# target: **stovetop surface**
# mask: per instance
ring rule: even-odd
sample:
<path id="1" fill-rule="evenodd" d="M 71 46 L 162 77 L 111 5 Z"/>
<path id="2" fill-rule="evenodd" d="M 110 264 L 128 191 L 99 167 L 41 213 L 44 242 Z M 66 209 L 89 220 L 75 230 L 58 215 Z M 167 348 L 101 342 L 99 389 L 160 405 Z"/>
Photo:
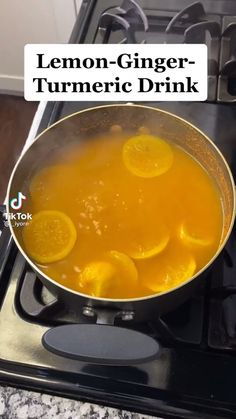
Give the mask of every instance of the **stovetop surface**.
<path id="1" fill-rule="evenodd" d="M 93 365 L 67 359 L 48 353 L 41 343 L 41 337 L 48 328 L 56 325 L 89 321 L 78 312 L 69 311 L 44 288 L 13 243 L 8 229 L 0 216 L 0 381 L 7 383 L 110 405 L 126 407 L 131 410 L 158 415 L 164 417 L 197 418 L 236 417 L 236 394 L 235 390 L 236 360 L 236 225 L 225 248 L 215 263 L 206 281 L 193 298 L 161 319 L 165 328 L 161 329 L 158 318 L 146 324 L 136 324 L 124 325 L 148 333 L 160 342 L 162 349 L 160 357 L 152 362 L 136 366 L 118 367 Z M 207 134 L 217 145 L 225 156 L 236 180 L 236 107 L 231 103 L 222 103 L 213 101 L 206 103 L 151 103 L 147 105 L 167 110 L 187 119 Z M 86 29 L 79 19 L 73 32 L 71 42 L 95 42 L 98 35 L 98 22 L 102 12 L 122 3 L 116 0 L 104 0 L 102 4 L 98 1 L 91 1 L 85 10 L 82 21 L 90 24 Z M 48 102 L 38 133 L 62 117 L 83 109 L 98 105 L 97 103 L 61 102 Z M 236 14 L 236 1 L 204 1 L 204 6 L 209 14 L 222 14 L 222 10 L 227 14 Z M 159 9 L 168 10 L 174 13 L 192 2 L 181 0 L 177 1 L 159 0 Z M 155 13 L 157 1 L 152 0 L 143 0 L 144 10 Z"/>

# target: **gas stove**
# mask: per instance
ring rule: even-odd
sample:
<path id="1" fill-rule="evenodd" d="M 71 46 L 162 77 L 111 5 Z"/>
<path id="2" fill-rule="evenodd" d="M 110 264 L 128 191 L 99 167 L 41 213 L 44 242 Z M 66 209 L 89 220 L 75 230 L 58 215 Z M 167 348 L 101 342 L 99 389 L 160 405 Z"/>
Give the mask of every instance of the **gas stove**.
<path id="1" fill-rule="evenodd" d="M 204 1 L 172 0 L 151 0 L 138 3 L 132 0 L 124 0 L 118 7 L 116 0 L 103 1 L 104 10 L 100 15 L 99 20 L 94 33 L 87 34 L 83 42 L 100 43 L 146 43 L 150 44 L 157 43 L 205 43 L 208 47 L 208 82 L 209 100 L 216 100 L 220 102 L 236 102 L 236 5 L 234 0 L 223 1 L 219 0 Z"/>
<path id="2" fill-rule="evenodd" d="M 154 318 L 147 324 L 134 324 L 119 319 L 120 324 L 146 333 L 158 340 L 162 348 L 159 358 L 148 363 L 122 367 L 88 364 L 51 354 L 42 346 L 41 339 L 46 330 L 53 326 L 71 323 L 92 322 L 91 318 L 87 317 L 80 312 L 69 310 L 45 288 L 15 246 L 3 218 L 4 206 L 0 213 L 0 382 L 22 387 L 109 405 L 168 418 L 172 417 L 187 418 L 236 418 L 235 380 L 236 370 L 236 225 L 224 250 L 214 264 L 206 281 L 194 296 L 183 305 L 161 318 Z M 99 43 L 136 42 L 157 43 L 202 42 L 207 44 L 209 49 L 209 101 L 202 103 L 166 102 L 145 104 L 170 111 L 186 119 L 198 127 L 213 139 L 225 156 L 236 179 L 236 78 L 236 0 L 191 2 L 187 0 L 144 0 L 139 2 L 134 0 L 92 0 L 83 4 L 71 37 L 71 43 Z M 38 128 L 38 134 L 62 117 L 83 109 L 99 105 L 99 103 L 61 102 L 48 102 Z"/>

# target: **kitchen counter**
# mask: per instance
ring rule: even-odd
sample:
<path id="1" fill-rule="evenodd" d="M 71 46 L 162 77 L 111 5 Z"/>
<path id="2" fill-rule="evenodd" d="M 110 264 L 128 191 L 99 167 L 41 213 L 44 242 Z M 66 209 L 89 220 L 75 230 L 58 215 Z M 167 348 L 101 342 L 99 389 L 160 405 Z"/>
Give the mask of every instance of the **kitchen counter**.
<path id="1" fill-rule="evenodd" d="M 82 402 L 64 398 L 19 389 L 11 387 L 6 387 L 0 386 L 0 419 L 49 419 L 77 419 L 81 418 L 88 419 L 136 419 L 150 419 L 155 417 L 130 412 L 120 409 L 116 409 L 85 402 Z"/>

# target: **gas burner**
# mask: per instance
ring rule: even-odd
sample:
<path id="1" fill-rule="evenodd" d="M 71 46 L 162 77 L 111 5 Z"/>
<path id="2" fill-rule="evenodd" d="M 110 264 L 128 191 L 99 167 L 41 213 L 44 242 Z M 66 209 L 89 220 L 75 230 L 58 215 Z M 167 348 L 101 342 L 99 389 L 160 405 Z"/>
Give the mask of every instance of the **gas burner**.
<path id="1" fill-rule="evenodd" d="M 142 26 L 142 29 L 145 33 L 148 29 L 148 23 L 147 18 L 144 12 L 138 3 L 134 0 L 124 0 L 121 6 L 109 9 L 102 14 L 99 21 L 98 34 L 100 37 L 100 43 L 107 43 L 109 31 L 122 31 L 123 36 L 119 43 L 137 43 L 136 34 L 137 24 Z M 140 42 L 145 44 L 145 38 Z"/>

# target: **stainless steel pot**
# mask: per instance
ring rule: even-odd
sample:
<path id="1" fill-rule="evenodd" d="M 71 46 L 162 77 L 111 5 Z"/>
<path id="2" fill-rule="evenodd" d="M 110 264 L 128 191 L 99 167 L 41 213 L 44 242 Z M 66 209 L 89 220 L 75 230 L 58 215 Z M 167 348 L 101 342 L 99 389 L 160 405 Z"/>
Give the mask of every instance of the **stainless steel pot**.
<path id="1" fill-rule="evenodd" d="M 140 126 L 148 127 L 151 133 L 176 143 L 197 159 L 215 180 L 220 192 L 224 214 L 224 218 L 222 238 L 220 245 L 214 256 L 204 268 L 191 278 L 172 290 L 148 297 L 125 300 L 121 300 L 94 298 L 72 290 L 63 286 L 47 276 L 35 265 L 25 251 L 21 236 L 21 228 L 15 228 L 10 219 L 10 229 L 17 246 L 43 283 L 48 289 L 66 304 L 77 310 L 81 310 L 83 314 L 94 318 L 99 325 L 68 325 L 49 330 L 44 337 L 43 342 L 48 349 L 58 354 L 88 361 L 108 363 L 134 363 L 149 359 L 156 355 L 159 349 L 158 344 L 150 338 L 137 332 L 123 328 L 111 327 L 117 317 L 127 321 L 138 322 L 147 320 L 171 310 L 189 298 L 225 245 L 233 226 L 235 214 L 235 188 L 233 179 L 230 169 L 220 151 L 208 137 L 194 126 L 182 119 L 174 115 L 155 108 L 132 104 L 128 105 L 112 105 L 93 108 L 70 115 L 53 125 L 38 136 L 33 144 L 18 161 L 11 176 L 8 188 L 7 209 L 8 213 L 14 212 L 9 204 L 10 200 L 17 196 L 19 191 L 27 195 L 28 181 L 32 174 L 40 168 L 50 155 L 66 143 L 78 142 L 95 135 L 108 132 L 113 125 L 120 125 L 125 132 L 135 133 Z M 125 349 L 123 342 L 127 341 Z"/>

